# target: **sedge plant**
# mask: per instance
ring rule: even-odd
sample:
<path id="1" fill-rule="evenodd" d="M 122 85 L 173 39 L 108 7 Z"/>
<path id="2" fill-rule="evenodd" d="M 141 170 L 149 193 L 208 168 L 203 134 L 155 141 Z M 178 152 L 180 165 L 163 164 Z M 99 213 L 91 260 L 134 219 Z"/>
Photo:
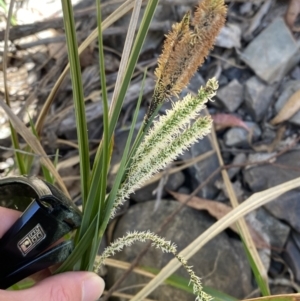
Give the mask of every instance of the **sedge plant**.
<path id="1" fill-rule="evenodd" d="M 214 79 L 209 80 L 205 86 L 200 88 L 196 96 L 188 95 L 181 100 L 174 102 L 171 109 L 163 116 L 157 116 L 159 109 L 164 102 L 170 100 L 172 96 L 177 96 L 188 83 L 191 77 L 202 63 L 213 46 L 214 41 L 225 21 L 226 10 L 223 0 L 204 0 L 197 7 L 193 18 L 188 12 L 180 23 L 173 25 L 171 32 L 167 35 L 155 74 L 157 78 L 151 104 L 135 141 L 131 143 L 141 99 L 141 94 L 137 104 L 131 128 L 118 172 L 111 191 L 107 192 L 106 184 L 113 144 L 113 134 L 122 106 L 123 99 L 135 66 L 158 1 L 148 1 L 142 22 L 133 45 L 119 92 L 109 108 L 107 96 L 101 23 L 101 6 L 97 0 L 98 35 L 99 55 L 103 110 L 103 138 L 99 146 L 94 163 L 90 170 L 87 154 L 88 150 L 84 112 L 83 92 L 79 69 L 79 60 L 77 52 L 73 17 L 71 4 L 66 1 L 62 1 L 67 39 L 69 57 L 74 96 L 78 134 L 82 182 L 83 218 L 81 228 L 77 231 L 75 239 L 75 250 L 64 264 L 59 268 L 59 272 L 72 269 L 89 270 L 98 270 L 105 259 L 126 246 L 130 246 L 135 241 L 151 240 L 153 245 L 163 251 L 172 253 L 186 269 L 190 277 L 194 292 L 199 300 L 210 300 L 209 296 L 203 292 L 200 280 L 194 273 L 183 257 L 177 254 L 175 245 L 149 232 L 133 232 L 119 239 L 106 249 L 100 258 L 100 262 L 95 263 L 98 248 L 105 230 L 110 219 L 114 216 L 117 209 L 132 193 L 194 143 L 209 133 L 212 122 L 210 116 L 200 117 L 200 112 L 216 93 L 219 83 Z"/>
<path id="2" fill-rule="evenodd" d="M 216 93 L 218 86 L 216 79 L 212 78 L 198 91 L 197 95 L 189 95 L 172 103 L 172 107 L 164 116 L 158 116 L 159 110 L 163 103 L 177 97 L 212 49 L 215 39 L 225 22 L 226 10 L 223 0 L 203 0 L 197 6 L 194 14 L 186 13 L 181 22 L 174 25 L 165 40 L 162 53 L 158 60 L 158 66 L 155 71 L 156 83 L 151 103 L 135 141 L 132 138 L 143 93 L 139 97 L 118 172 L 111 190 L 107 192 L 107 179 L 113 148 L 115 131 L 125 95 L 129 85 L 150 24 L 159 0 L 147 0 L 144 14 L 136 36 L 126 45 L 130 55 L 123 61 L 124 73 L 117 75 L 119 84 L 109 107 L 106 85 L 102 28 L 101 2 L 96 0 L 97 10 L 99 58 L 101 85 L 101 98 L 103 109 L 103 136 L 98 148 L 93 164 L 90 164 L 85 106 L 73 12 L 70 0 L 61 0 L 62 5 L 72 84 L 80 159 L 81 193 L 83 204 L 83 217 L 81 226 L 74 236 L 75 247 L 73 252 L 57 271 L 57 273 L 70 270 L 98 270 L 108 257 L 137 241 L 151 240 L 153 245 L 165 252 L 172 253 L 188 272 L 197 300 L 209 300 L 210 296 L 203 292 L 200 280 L 182 256 L 177 253 L 175 245 L 150 232 L 133 232 L 111 244 L 100 257 L 100 261 L 95 262 L 100 243 L 109 221 L 115 215 L 117 208 L 150 178 L 170 163 L 193 144 L 210 132 L 212 121 L 209 116 L 200 117 L 200 112 Z M 133 5 L 133 12 L 139 12 L 142 1 L 136 0 Z"/>

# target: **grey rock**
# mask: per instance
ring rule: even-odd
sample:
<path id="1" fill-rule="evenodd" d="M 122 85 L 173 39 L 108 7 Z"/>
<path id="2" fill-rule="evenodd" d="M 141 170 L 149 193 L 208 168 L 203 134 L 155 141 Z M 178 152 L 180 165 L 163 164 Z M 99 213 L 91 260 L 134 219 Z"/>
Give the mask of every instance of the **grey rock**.
<path id="1" fill-rule="evenodd" d="M 243 174 L 244 180 L 252 191 L 255 192 L 261 191 L 266 189 L 280 184 L 286 181 L 288 181 L 300 176 L 300 172 L 295 170 L 286 168 L 281 168 L 273 165 L 269 165 L 265 165 L 250 167 L 244 170 Z M 300 151 L 290 151 L 277 158 L 276 163 L 285 165 L 286 166 L 300 167 Z"/>
<path id="2" fill-rule="evenodd" d="M 286 193 L 275 199 L 271 202 L 265 205 L 265 208 L 272 214 L 279 219 L 286 221 L 288 224 L 296 230 L 300 232 L 300 222 L 299 218 L 300 214 L 300 203 L 299 201 L 300 189 L 296 189 Z"/>
<path id="3" fill-rule="evenodd" d="M 188 182 L 190 185 L 192 190 L 196 189 L 199 185 L 199 184 L 204 182 L 219 166 L 217 155 L 213 154 L 207 158 L 198 162 L 191 166 L 187 170 L 188 173 L 187 178 Z M 180 159 L 185 160 L 195 158 L 203 154 L 212 150 L 212 145 L 211 147 L 210 141 L 208 137 L 204 137 L 203 139 L 196 143 L 192 145 L 193 146 L 182 155 L 181 154 Z M 214 186 L 214 182 L 218 179 L 220 179 L 220 175 L 216 175 L 208 184 L 204 186 L 202 190 L 198 194 L 198 196 L 208 199 L 212 199 L 218 194 L 218 189 Z"/>
<path id="4" fill-rule="evenodd" d="M 194 271 L 199 277 L 203 277 L 202 281 L 205 286 L 210 286 L 216 289 L 236 297 L 241 298 L 251 291 L 251 273 L 241 243 L 230 238 L 223 232 L 211 241 L 189 260 L 188 264 L 192 266 Z M 149 230 L 155 232 L 168 215 L 181 205 L 173 201 L 162 201 L 157 211 L 153 215 L 154 202 L 148 202 L 135 205 L 119 220 L 114 234 L 114 238 L 123 236 L 126 232 L 135 230 L 140 231 Z M 194 210 L 185 206 L 180 212 L 173 221 L 171 226 L 160 235 L 173 242 L 178 246 L 178 250 L 182 250 L 204 231 L 214 223 L 213 219 L 203 212 Z M 194 296 L 183 291 L 167 286 L 159 287 L 150 297 L 156 300 L 169 301 L 195 300 Z M 160 269 L 174 257 L 169 254 L 162 253 L 161 250 L 151 247 L 139 265 Z M 144 247 L 143 243 L 138 243 L 130 248 L 126 248 L 121 252 L 115 255 L 116 259 L 123 260 L 130 263 Z M 122 284 L 123 287 L 145 283 L 148 279 L 137 274 L 131 273 Z M 120 275 L 122 271 L 114 269 L 110 269 L 108 282 L 108 286 L 112 285 Z M 186 272 L 181 268 L 175 274 L 188 279 Z M 126 292 L 134 294 L 137 291 L 133 289 Z"/>
<path id="5" fill-rule="evenodd" d="M 239 10 L 240 14 L 244 15 L 248 14 L 252 12 L 252 9 L 253 3 L 249 2 L 244 2 L 246 3 L 241 4 Z"/>
<path id="6" fill-rule="evenodd" d="M 284 20 L 281 18 L 277 18 L 265 29 L 249 44 L 241 55 L 241 59 L 244 60 L 247 65 L 252 68 L 255 73 L 262 79 L 269 83 L 273 83 L 282 79 L 285 74 L 291 70 L 299 61 L 300 57 L 298 52 L 299 48 Z"/>
<path id="7" fill-rule="evenodd" d="M 235 79 L 234 79 L 227 85 L 218 90 L 217 94 L 217 98 L 225 107 L 229 112 L 235 112 L 237 108 L 241 105 L 243 101 L 244 93 L 243 85 L 242 85 Z"/>
<path id="8" fill-rule="evenodd" d="M 300 81 L 293 80 L 286 83 L 284 88 L 278 99 L 275 104 L 275 109 L 277 113 L 278 113 L 287 102 L 292 95 L 297 91 L 300 90 Z M 291 117 L 288 121 L 294 124 L 299 125 L 300 125 L 300 111 L 299 111 Z"/>
<path id="9" fill-rule="evenodd" d="M 198 93 L 198 91 L 200 88 L 200 87 L 205 85 L 205 81 L 199 72 L 196 72 L 192 77 L 190 81 L 189 82 L 188 89 L 194 92 L 194 93 Z"/>
<path id="10" fill-rule="evenodd" d="M 262 191 L 298 177 L 300 177 L 300 172 L 294 169 L 282 168 L 272 165 L 264 165 L 247 168 L 243 173 L 244 180 L 250 189 L 254 192 Z M 285 221 L 300 233 L 300 222 L 299 218 L 300 214 L 300 208 L 299 195 L 300 189 L 295 189 L 280 196 L 264 206 L 268 211 L 276 217 Z M 291 151 L 277 158 L 276 163 L 287 166 L 295 167 L 299 169 L 300 165 L 300 151 Z"/>
<path id="11" fill-rule="evenodd" d="M 262 232 L 267 234 L 270 240 L 271 247 L 278 252 L 282 251 L 287 240 L 290 232 L 290 227 L 276 218 L 266 210 L 263 208 L 259 208 L 259 209 L 253 212 L 253 215 L 254 213 L 256 219 L 262 224 Z"/>
<path id="12" fill-rule="evenodd" d="M 141 189 L 137 190 L 134 194 L 132 194 L 130 198 L 137 202 L 143 202 L 148 201 L 151 199 L 155 198 L 156 193 L 155 192 L 157 189 L 159 184 L 160 183 L 156 182 L 141 188 Z M 163 188 L 161 196 L 164 197 L 167 195 L 167 190 L 175 191 L 183 184 L 185 180 L 185 175 L 181 172 L 177 172 L 177 173 L 169 175 L 169 176 L 166 183 Z"/>
<path id="13" fill-rule="evenodd" d="M 240 48 L 241 46 L 241 31 L 240 27 L 236 24 L 230 23 L 226 23 L 226 24 L 221 30 L 219 34 L 216 39 L 215 45 L 219 47 L 230 49 L 233 48 Z"/>
<path id="14" fill-rule="evenodd" d="M 238 153 L 234 158 L 232 162 L 233 165 L 237 165 L 245 163 L 245 162 L 247 158 L 245 153 Z M 233 167 L 229 169 L 228 170 L 228 174 L 230 179 L 231 179 L 239 172 L 241 168 L 239 167 Z"/>
<path id="15" fill-rule="evenodd" d="M 260 121 L 265 115 L 271 103 L 273 95 L 275 91 L 275 86 L 269 86 L 264 83 L 255 76 L 248 79 L 245 85 L 245 103 L 249 113 L 251 114 L 255 121 Z"/>
<path id="16" fill-rule="evenodd" d="M 232 147 L 247 147 L 249 146 L 248 139 L 249 132 L 243 128 L 237 127 L 233 127 L 226 132 L 224 136 L 224 141 L 227 146 Z M 256 123 L 250 122 L 245 122 L 248 126 L 253 132 L 252 140 L 254 140 L 258 139 L 261 135 L 261 131 L 259 127 Z"/>
<path id="17" fill-rule="evenodd" d="M 285 245 L 285 250 L 283 254 L 283 258 L 284 260 L 291 269 L 293 273 L 293 275 L 296 281 L 300 282 L 300 259 L 299 261 L 300 255 L 300 250 L 294 240 L 293 237 L 290 237 L 288 241 L 286 247 Z"/>

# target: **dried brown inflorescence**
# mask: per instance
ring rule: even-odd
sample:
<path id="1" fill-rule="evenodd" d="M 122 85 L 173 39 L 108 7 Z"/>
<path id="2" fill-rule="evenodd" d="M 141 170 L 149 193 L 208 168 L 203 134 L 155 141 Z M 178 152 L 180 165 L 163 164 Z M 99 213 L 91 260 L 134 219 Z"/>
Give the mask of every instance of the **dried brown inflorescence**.
<path id="1" fill-rule="evenodd" d="M 177 96 L 188 83 L 193 74 L 197 71 L 198 67 L 203 64 L 204 60 L 213 46 L 215 40 L 220 30 L 223 26 L 225 22 L 226 12 L 226 7 L 223 0 L 203 0 L 196 8 L 193 20 L 191 22 L 190 13 L 186 14 L 180 23 L 173 25 L 172 30 L 167 36 L 163 47 L 163 51 L 158 61 L 158 66 L 154 73 L 158 78 L 152 100 L 147 115 L 146 120 L 150 118 L 156 109 L 158 105 L 168 99 L 173 95 Z"/>

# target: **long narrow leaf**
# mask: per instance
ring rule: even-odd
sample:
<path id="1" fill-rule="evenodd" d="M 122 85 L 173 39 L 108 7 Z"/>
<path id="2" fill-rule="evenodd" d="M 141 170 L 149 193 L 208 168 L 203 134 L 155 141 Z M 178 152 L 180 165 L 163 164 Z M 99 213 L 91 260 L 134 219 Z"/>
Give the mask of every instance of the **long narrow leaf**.
<path id="1" fill-rule="evenodd" d="M 80 163 L 81 185 L 81 193 L 83 202 L 85 202 L 87 198 L 89 186 L 90 176 L 89 146 L 88 142 L 87 127 L 85 112 L 85 107 L 83 89 L 81 74 L 77 40 L 76 38 L 75 25 L 71 0 L 62 0 L 63 17 L 66 34 L 66 38 L 70 65 L 70 70 L 72 83 L 76 122 L 78 140 Z"/>
<path id="2" fill-rule="evenodd" d="M 247 258 L 250 265 L 256 281 L 261 292 L 263 296 L 269 296 L 270 294 L 270 292 L 268 288 L 268 283 L 266 284 L 265 280 L 261 275 L 260 271 L 257 266 L 257 265 L 242 236 L 241 236 L 244 249 L 246 253 Z M 240 229 L 239 228 L 239 233 L 241 233 Z"/>
<path id="3" fill-rule="evenodd" d="M 39 141 L 34 135 L 26 126 L 12 111 L 5 103 L 0 101 L 0 105 L 6 113 L 8 116 L 11 122 L 14 127 L 36 154 L 41 156 L 41 162 L 48 168 L 51 173 L 55 178 L 59 186 L 64 193 L 68 196 L 69 196 L 69 194 L 60 176 L 53 165 L 54 164 L 50 161 L 45 152 Z"/>
<path id="4" fill-rule="evenodd" d="M 76 264 L 82 257 L 82 256 L 87 249 L 90 245 L 90 243 L 93 239 L 94 235 L 94 231 L 96 224 L 96 216 L 91 223 L 89 227 L 82 237 L 80 241 L 75 247 L 73 251 L 69 257 L 64 262 L 55 272 L 56 274 L 72 270 L 73 268 Z"/>
<path id="5" fill-rule="evenodd" d="M 109 139 L 111 139 L 117 123 L 118 118 L 122 108 L 123 101 L 131 80 L 131 78 L 144 42 L 153 16 L 159 0 L 150 0 L 147 5 L 134 45 L 132 51 L 129 61 L 125 76 L 118 96 L 114 108 L 111 107 L 110 112 L 111 119 L 110 117 Z M 100 164 L 94 164 L 92 171 L 92 178 L 95 179 L 97 174 L 99 176 L 101 167 Z M 95 161 L 98 162 L 100 161 L 101 149 L 99 149 L 97 153 Z M 102 144 L 98 147 L 102 148 Z"/>
<path id="6" fill-rule="evenodd" d="M 127 139 L 125 147 L 120 164 L 116 177 L 114 181 L 114 184 L 112 189 L 107 200 L 104 220 L 99 230 L 99 237 L 102 237 L 106 228 L 108 222 L 111 215 L 111 211 L 113 207 L 115 198 L 118 190 L 123 178 L 125 171 L 126 173 L 126 168 L 125 168 L 130 147 L 138 115 L 142 99 L 145 82 L 147 73 L 147 70 L 145 70 L 144 77 L 142 83 L 142 85 L 139 97 L 133 118 L 131 125 L 130 131 Z"/>
<path id="7" fill-rule="evenodd" d="M 101 166 L 102 171 L 100 180 L 98 185 L 99 189 L 99 199 L 95 199 L 93 203 L 97 206 L 93 206 L 97 210 L 96 214 L 97 218 L 97 223 L 96 223 L 94 239 L 92 247 L 90 254 L 87 254 L 87 259 L 89 259 L 89 270 L 92 271 L 93 269 L 94 262 L 98 249 L 99 245 L 98 232 L 99 224 L 101 220 L 104 209 L 105 203 L 107 176 L 108 169 L 110 161 L 109 142 L 108 132 L 109 128 L 108 112 L 108 101 L 106 81 L 105 70 L 105 63 L 103 43 L 102 29 L 101 22 L 102 24 L 101 11 L 101 1 L 99 0 L 95 2 L 97 2 L 97 13 L 98 35 L 99 54 L 100 74 L 101 83 L 102 91 L 103 113 L 103 137 L 102 141 L 103 143 L 102 162 Z"/>

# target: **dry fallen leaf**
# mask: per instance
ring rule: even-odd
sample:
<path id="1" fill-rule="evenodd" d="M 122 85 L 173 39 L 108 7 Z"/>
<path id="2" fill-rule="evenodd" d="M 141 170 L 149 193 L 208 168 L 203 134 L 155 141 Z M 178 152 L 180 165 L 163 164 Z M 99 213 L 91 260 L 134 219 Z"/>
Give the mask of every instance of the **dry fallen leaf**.
<path id="1" fill-rule="evenodd" d="M 271 121 L 270 123 L 274 125 L 275 125 L 289 119 L 291 117 L 296 113 L 297 113 L 300 108 L 300 90 L 298 90 L 292 95 L 279 112 Z"/>
<path id="2" fill-rule="evenodd" d="M 221 114 L 217 114 L 211 115 L 211 116 L 214 122 L 215 127 L 216 125 L 216 130 L 219 130 L 224 129 L 228 127 L 241 127 L 250 132 L 250 130 L 246 123 L 244 122 L 239 118 L 235 116 L 230 114 L 226 114 L 220 113 Z"/>
<path id="3" fill-rule="evenodd" d="M 227 214 L 232 211 L 231 207 L 222 203 L 215 201 L 209 200 L 194 196 L 187 204 L 187 206 L 191 207 L 198 210 L 205 210 L 209 212 L 209 214 L 216 218 L 218 220 L 225 216 Z M 247 223 L 251 236 L 257 248 L 270 248 L 269 244 L 265 241 L 261 235 Z M 179 193 L 171 191 L 168 191 L 173 197 L 181 203 L 185 203 L 185 202 L 189 195 Z M 239 234 L 238 230 L 235 224 L 229 226 L 233 231 Z"/>
<path id="4" fill-rule="evenodd" d="M 295 27 L 294 24 L 300 12 L 300 1 L 298 0 L 290 0 L 289 5 L 286 12 L 285 17 L 285 21 L 291 31 L 300 31 L 300 29 L 299 27 Z"/>
<path id="5" fill-rule="evenodd" d="M 51 173 L 54 177 L 61 190 L 69 197 L 70 197 L 65 185 L 59 174 L 51 161 L 48 157 L 44 149 L 40 143 L 39 139 L 28 129 L 21 119 L 18 118 L 7 104 L 0 100 L 0 105 L 5 112 L 8 116 L 14 128 L 23 138 L 36 154 L 41 156 L 40 159 L 44 165 Z"/>

